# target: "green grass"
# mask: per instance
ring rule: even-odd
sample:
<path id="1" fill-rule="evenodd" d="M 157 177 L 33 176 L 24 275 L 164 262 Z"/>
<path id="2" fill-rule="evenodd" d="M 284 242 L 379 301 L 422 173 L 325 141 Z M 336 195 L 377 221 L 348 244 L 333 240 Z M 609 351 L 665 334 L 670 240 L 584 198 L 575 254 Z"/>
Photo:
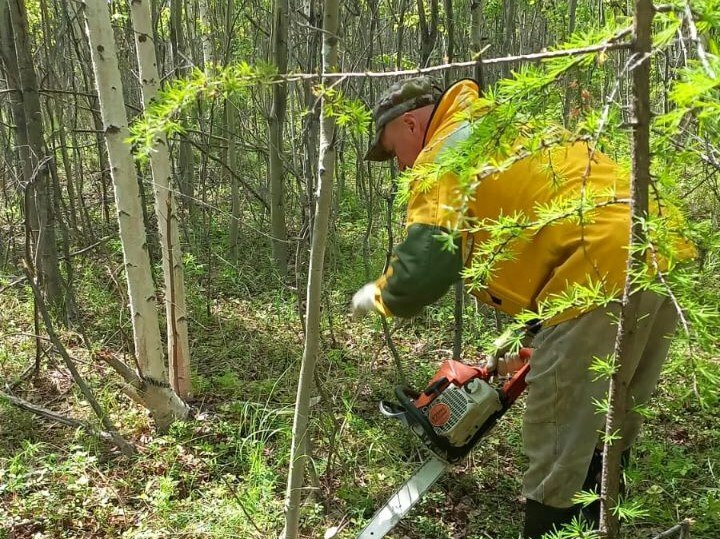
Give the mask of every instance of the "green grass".
<path id="1" fill-rule="evenodd" d="M 0 537 L 106 538 L 183 538 L 275 537 L 281 531 L 297 374 L 302 353 L 302 332 L 294 291 L 274 286 L 274 277 L 260 276 L 250 296 L 251 274 L 225 268 L 213 287 L 215 295 L 208 311 L 201 267 L 189 271 L 195 419 L 176 424 L 166 436 L 155 435 L 146 413 L 121 394 L 118 379 L 103 365 L 94 361 L 75 333 L 63 332 L 63 338 L 111 419 L 141 450 L 133 460 L 118 455 L 100 441 L 80 431 L 45 422 L 0 402 L 0 531 Z M 398 485 L 417 469 L 422 452 L 409 432 L 378 414 L 377 400 L 391 396 L 398 377 L 377 320 L 350 322 L 345 313 L 351 293 L 365 281 L 357 253 L 344 237 L 336 253 L 353 253 L 334 258 L 333 267 L 355 266 L 351 271 L 336 271 L 323 320 L 323 350 L 317 368 L 321 399 L 312 409 L 313 463 L 318 478 L 303 509 L 303 529 L 306 537 L 322 537 L 326 529 L 338 526 L 338 538 L 351 538 Z M 693 398 L 679 349 L 664 377 L 628 474 L 629 493 L 647 514 L 625 526 L 626 538 L 649 537 L 686 517 L 694 518 L 693 538 L 713 539 L 720 524 L 719 450 L 716 443 L 720 422 L 712 407 L 702 409 Z M 521 402 L 467 460 L 442 479 L 392 535 L 396 539 L 455 538 L 516 538 L 522 523 L 521 477 L 526 462 L 521 452 Z M 452 299 L 450 295 L 412 323 L 393 325 L 394 337 L 411 384 L 422 386 L 452 349 Z M 103 266 L 87 261 L 79 268 L 77 291 L 87 334 L 95 346 L 121 353 L 129 346 L 127 317 Z M 32 318 L 26 291 L 15 289 L 0 296 L 0 364 L 5 380 L 14 380 L 34 358 Z M 93 419 L 59 363 L 45 358 L 40 379 L 21 385 L 17 394 L 75 417 Z M 469 358 L 488 342 L 482 328 L 494 328 L 494 318 L 467 305 L 467 352 Z M 715 358 L 704 361 L 711 374 L 719 372 Z"/>

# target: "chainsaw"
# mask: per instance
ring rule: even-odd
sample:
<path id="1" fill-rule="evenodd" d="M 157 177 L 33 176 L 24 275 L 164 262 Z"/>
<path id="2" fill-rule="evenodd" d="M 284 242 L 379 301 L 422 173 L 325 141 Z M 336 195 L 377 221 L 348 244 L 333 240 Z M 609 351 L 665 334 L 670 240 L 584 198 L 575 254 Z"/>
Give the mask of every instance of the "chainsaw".
<path id="1" fill-rule="evenodd" d="M 380 410 L 383 415 L 401 421 L 421 442 L 431 452 L 431 457 L 385 504 L 375 515 L 359 535 L 357 539 L 375 539 L 383 537 L 403 518 L 433 484 L 454 464 L 463 459 L 494 426 L 526 388 L 525 378 L 530 367 L 528 361 L 532 353 L 530 348 L 522 348 L 519 355 L 526 362 L 500 390 L 488 383 L 492 374 L 485 367 L 473 367 L 454 360 L 446 360 L 424 390 L 420 393 L 403 386 L 395 389 L 397 402 L 380 401 Z"/>

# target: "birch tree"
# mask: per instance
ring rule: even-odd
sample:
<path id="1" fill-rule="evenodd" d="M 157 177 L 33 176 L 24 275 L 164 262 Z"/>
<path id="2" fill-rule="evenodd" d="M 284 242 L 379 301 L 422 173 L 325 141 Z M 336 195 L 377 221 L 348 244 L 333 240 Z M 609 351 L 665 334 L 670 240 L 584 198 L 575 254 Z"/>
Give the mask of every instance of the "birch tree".
<path id="1" fill-rule="evenodd" d="M 212 26 L 210 18 L 209 0 L 198 0 L 198 11 L 200 23 L 200 37 L 202 49 L 203 67 L 206 73 L 212 72 L 213 68 L 212 66 L 214 57 L 213 53 Z"/>
<path id="2" fill-rule="evenodd" d="M 297 393 L 293 426 L 289 474 L 285 502 L 286 517 L 284 533 L 285 539 L 295 539 L 298 535 L 300 500 L 308 458 L 306 453 L 308 430 L 309 408 L 313 377 L 319 351 L 320 333 L 321 297 L 324 264 L 336 153 L 335 148 L 335 119 L 327 112 L 327 97 L 323 95 L 320 125 L 320 147 L 318 173 L 318 188 L 313 226 L 308 283 L 305 321 L 306 325 L 305 340 Z M 324 4 L 323 17 L 323 74 L 335 71 L 338 65 L 337 37 L 339 11 L 338 0 L 326 0 Z"/>
<path id="3" fill-rule="evenodd" d="M 171 183 L 172 172 L 169 151 L 165 133 L 158 133 L 153 150 L 150 155 L 155 205 L 162 255 L 162 262 L 164 279 L 169 371 L 170 384 L 183 400 L 188 397 L 191 390 L 190 367 L 190 355 L 188 335 L 184 276 L 178 226 L 177 205 Z M 146 109 L 154 100 L 159 89 L 159 76 L 157 67 L 150 4 L 148 0 L 130 0 L 130 10 L 134 32 L 143 104 Z"/>
<path id="4" fill-rule="evenodd" d="M 135 168 L 129 145 L 126 141 L 129 135 L 117 56 L 107 3 L 103 0 L 86 0 L 83 4 L 87 37 L 89 42 L 105 137 L 113 182 L 128 291 L 138 372 L 134 377 L 130 370 L 118 370 L 128 383 L 126 389 L 129 395 L 149 409 L 159 429 L 164 430 L 176 419 L 186 417 L 189 409 L 169 385 L 159 328 L 147 241 Z"/>

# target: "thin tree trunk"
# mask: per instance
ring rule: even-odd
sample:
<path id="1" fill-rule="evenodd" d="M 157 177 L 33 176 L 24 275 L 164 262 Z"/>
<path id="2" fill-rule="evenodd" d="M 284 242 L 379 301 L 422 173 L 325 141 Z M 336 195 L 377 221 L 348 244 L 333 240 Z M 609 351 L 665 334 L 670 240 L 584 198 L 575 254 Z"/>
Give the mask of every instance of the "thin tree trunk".
<path id="1" fill-rule="evenodd" d="M 634 40 L 633 49 L 636 66 L 632 74 L 633 98 L 633 150 L 631 184 L 631 210 L 630 251 L 632 255 L 628 257 L 627 274 L 614 353 L 618 365 L 611 379 L 609 391 L 609 409 L 606 421 L 601 493 L 601 512 L 600 531 L 606 539 L 615 539 L 619 533 L 619 520 L 614 510 L 618 502 L 621 454 L 623 449 L 621 441 L 611 439 L 622 424 L 625 416 L 630 364 L 625 360 L 629 353 L 631 343 L 628 338 L 627 327 L 635 323 L 637 316 L 634 302 L 630 302 L 632 275 L 642 271 L 645 263 L 645 250 L 638 249 L 633 253 L 633 246 L 643 245 L 645 237 L 643 223 L 648 214 L 648 191 L 650 183 L 650 73 L 651 29 L 654 12 L 652 0 L 635 0 Z"/>
<path id="2" fill-rule="evenodd" d="M 503 3 L 504 7 L 504 11 L 503 41 L 501 55 L 511 55 L 513 52 L 513 46 L 515 38 L 516 6 L 516 0 L 507 0 Z M 510 75 L 510 64 L 505 64 L 502 68 L 504 78 Z"/>
<path id="3" fill-rule="evenodd" d="M 484 76 L 481 62 L 482 38 L 481 34 L 482 24 L 483 0 L 472 0 L 470 4 L 471 16 L 471 51 L 473 58 L 478 61 L 474 69 L 474 77 L 482 90 L 484 87 Z"/>
<path id="4" fill-rule="evenodd" d="M 117 431 L 110 419 L 101 407 L 90 388 L 80 374 L 66 349 L 60 340 L 55 330 L 49 313 L 44 301 L 32 270 L 31 261 L 26 261 L 24 269 L 29 283 L 33 291 L 35 301 L 37 302 L 38 310 L 42 317 L 48 336 L 63 360 L 66 367 L 86 400 L 113 441 L 124 454 L 131 455 L 135 453 L 135 448 L 124 439 Z"/>
<path id="5" fill-rule="evenodd" d="M 446 54 L 445 63 L 451 63 L 454 61 L 455 43 L 455 24 L 453 8 L 453 0 L 443 0 L 444 4 L 445 17 L 446 43 Z M 448 69 L 444 71 L 444 81 L 446 89 L 449 86 L 452 80 L 452 70 Z"/>
<path id="6" fill-rule="evenodd" d="M 14 137 L 17 161 L 20 165 L 17 173 L 17 177 L 28 178 L 32 177 L 32 171 L 27 138 L 27 131 L 25 127 L 25 113 L 21 94 L 16 55 L 9 9 L 7 0 L 0 0 L 0 53 L 5 69 L 7 83 L 9 91 L 10 108 L 15 127 L 15 133 Z"/>
<path id="7" fill-rule="evenodd" d="M 308 435 L 309 405 L 314 372 L 319 350 L 320 335 L 321 299 L 325 250 L 327 242 L 328 226 L 332 194 L 333 173 L 335 168 L 335 119 L 327 112 L 324 97 L 320 125 L 320 143 L 318 193 L 313 230 L 308 282 L 305 341 L 296 400 L 288 482 L 285 502 L 286 518 L 284 533 L 285 539 L 294 539 L 298 536 L 301 490 L 303 486 L 308 457 L 304 450 L 306 446 L 305 439 Z M 334 71 L 338 66 L 337 37 L 339 12 L 338 0 L 325 0 L 323 18 L 323 73 Z"/>
<path id="8" fill-rule="evenodd" d="M 210 20 L 210 12 L 208 4 L 209 0 L 198 0 L 198 4 L 199 18 L 201 26 L 200 33 L 200 37 L 202 49 L 203 65 L 204 70 L 209 73 L 213 71 L 213 59 L 214 61 L 212 37 L 214 32 Z"/>
<path id="9" fill-rule="evenodd" d="M 228 170 L 228 178 L 231 189 L 231 211 L 229 227 L 229 244 L 231 259 L 233 263 L 237 264 L 240 255 L 238 242 L 239 234 L 240 210 L 240 186 L 236 175 L 237 155 L 236 145 L 237 113 L 235 106 L 229 97 L 225 104 L 225 115 L 228 144 L 227 154 L 228 160 L 227 164 L 230 170 Z"/>
<path id="10" fill-rule="evenodd" d="M 171 48 L 175 73 L 177 77 L 183 76 L 187 73 L 190 62 L 186 39 L 183 24 L 183 8 L 186 3 L 182 0 L 170 0 L 170 22 L 169 20 Z M 178 187 L 184 199 L 183 203 L 184 207 L 190 210 L 192 216 L 194 205 L 193 201 L 194 191 L 194 161 L 192 147 L 186 137 L 180 137 L 177 157 Z"/>
<path id="11" fill-rule="evenodd" d="M 238 240 L 240 211 L 239 184 L 236 176 L 237 168 L 237 152 L 236 135 L 238 115 L 238 110 L 232 100 L 232 96 L 227 96 L 224 105 L 225 129 L 227 144 L 225 158 L 227 166 L 225 170 L 226 185 L 230 185 L 231 191 L 231 213 L 229 225 L 229 240 L 230 260 L 236 265 L 239 258 L 239 251 Z M 226 4 L 225 23 L 225 41 L 224 46 L 226 64 L 232 47 L 235 19 L 235 0 L 228 0 Z"/>
<path id="12" fill-rule="evenodd" d="M 25 2 L 21 0 L 9 0 L 8 4 L 17 61 L 19 87 L 24 110 L 31 175 L 25 177 L 26 188 L 31 198 L 29 205 L 35 218 L 33 234 L 33 242 L 41 286 L 49 304 L 56 309 L 63 309 L 63 289 L 57 254 L 56 238 L 49 169 L 52 156 L 48 154 L 44 140 L 42 114 L 39 97 L 37 80 L 32 55 Z"/>
<path id="13" fill-rule="evenodd" d="M 155 204 L 155 209 L 161 246 L 165 292 L 165 302 L 168 348 L 170 386 L 185 400 L 191 392 L 190 359 L 184 277 L 180 244 L 176 202 L 171 185 L 172 172 L 169 151 L 166 136 L 160 133 L 157 138 L 150 156 Z M 156 97 L 159 89 L 159 75 L 157 69 L 151 13 L 149 0 L 130 0 L 130 11 L 134 32 L 144 109 L 148 107 Z"/>
<path id="14" fill-rule="evenodd" d="M 424 0 L 417 0 L 418 19 L 420 32 L 420 67 L 427 67 L 429 64 L 429 60 L 434 48 L 438 32 L 438 0 L 430 0 L 430 21 L 428 22 L 426 17 Z"/>
<path id="15" fill-rule="evenodd" d="M 160 333 L 145 227 L 143 222 L 140 195 L 134 163 L 127 140 L 129 134 L 114 39 L 107 3 L 103 0 L 85 0 L 83 4 L 85 15 L 86 30 L 89 41 L 103 123 L 103 127 L 111 168 L 128 289 L 136 357 L 143 385 L 138 390 L 154 418 L 159 429 L 164 431 L 175 419 L 187 417 L 188 408 L 169 386 Z"/>
<path id="16" fill-rule="evenodd" d="M 454 316 L 453 359 L 460 360 L 462 353 L 463 314 L 464 298 L 464 284 L 462 279 L 456 283 L 454 289 L 455 295 Z M 452 63 L 454 60 L 454 51 L 455 47 L 454 36 L 454 23 L 453 4 L 452 0 L 444 0 L 446 35 L 446 63 Z M 446 89 L 451 83 L 451 70 L 445 70 L 444 75 L 444 81 Z"/>
<path id="17" fill-rule="evenodd" d="M 563 106 L 563 119 L 565 127 L 569 126 L 569 115 L 571 107 L 571 94 L 573 90 L 568 83 L 571 77 L 565 76 L 565 92 Z M 568 35 L 571 35 L 575 29 L 577 0 L 570 0 L 569 5 Z M 578 88 L 577 92 L 579 95 L 580 88 Z"/>
<path id="18" fill-rule="evenodd" d="M 409 0 L 400 0 L 400 6 L 397 25 L 396 48 L 396 58 L 395 67 L 397 70 L 402 69 L 402 61 L 404 40 L 405 22 L 405 17 Z"/>
<path id="19" fill-rule="evenodd" d="M 288 251 L 284 200 L 285 196 L 285 177 L 283 163 L 283 129 L 285 120 L 287 89 L 285 82 L 272 85 L 272 106 L 269 119 L 269 165 L 270 187 L 272 250 L 276 268 L 283 278 L 287 273 Z M 286 73 L 287 69 L 288 46 L 287 42 L 288 30 L 288 0 L 275 0 L 274 8 L 273 35 L 272 45 L 274 63 L 279 73 Z"/>
<path id="20" fill-rule="evenodd" d="M 317 142 L 319 138 L 319 103 L 313 92 L 313 82 L 307 79 L 302 85 L 303 104 L 307 112 L 302 118 L 302 140 L 303 154 L 302 165 L 305 188 L 300 194 L 300 199 L 302 203 L 302 219 L 301 230 L 296 250 L 295 267 L 295 277 L 298 294 L 298 312 L 304 326 L 304 312 L 306 304 L 306 296 L 307 289 L 305 263 L 306 254 L 309 250 L 309 246 L 314 219 L 315 197 L 315 180 L 317 173 L 318 159 L 317 155 L 318 151 Z M 304 67 L 306 72 L 313 72 L 317 69 L 320 53 L 321 34 L 316 31 L 308 32 L 306 43 L 306 53 L 307 63 Z M 304 14 L 311 27 L 318 28 L 321 23 L 320 15 L 316 0 L 306 0 Z"/>
<path id="21" fill-rule="evenodd" d="M 569 12 L 568 23 L 568 33 L 571 34 L 575 31 L 576 17 L 577 0 L 569 0 L 568 8 Z"/>

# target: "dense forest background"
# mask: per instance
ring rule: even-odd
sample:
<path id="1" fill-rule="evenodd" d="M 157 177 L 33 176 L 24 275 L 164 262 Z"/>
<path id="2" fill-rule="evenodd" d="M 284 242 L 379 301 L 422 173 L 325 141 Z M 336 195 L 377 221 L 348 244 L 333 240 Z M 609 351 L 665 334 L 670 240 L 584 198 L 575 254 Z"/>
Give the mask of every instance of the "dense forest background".
<path id="1" fill-rule="evenodd" d="M 454 350 L 470 363 L 512 322 L 456 291 L 412 320 L 351 320 L 347 311 L 352 292 L 379 275 L 403 228 L 402 182 L 393 165 L 361 161 L 372 135 L 370 108 L 387 85 L 424 67 L 441 87 L 468 76 L 476 79 L 512 122 L 542 130 L 555 123 L 584 136 L 631 169 L 633 2 L 612 0 L 442 0 L 325 0 L 0 0 L 0 538 L 87 537 L 279 537 L 351 537 L 419 463 L 423 452 L 409 433 L 379 416 L 376 403 L 401 382 L 421 387 Z M 720 521 L 717 321 L 720 195 L 718 1 L 673 1 L 656 9 L 649 66 L 653 187 L 682 206 L 699 253 L 694 273 L 678 275 L 671 283 L 684 319 L 629 470 L 621 537 L 651 537 L 689 518 L 693 537 L 717 538 Z M 394 531 L 396 538 L 516 537 L 522 521 L 520 404 L 464 464 L 455 468 Z"/>

